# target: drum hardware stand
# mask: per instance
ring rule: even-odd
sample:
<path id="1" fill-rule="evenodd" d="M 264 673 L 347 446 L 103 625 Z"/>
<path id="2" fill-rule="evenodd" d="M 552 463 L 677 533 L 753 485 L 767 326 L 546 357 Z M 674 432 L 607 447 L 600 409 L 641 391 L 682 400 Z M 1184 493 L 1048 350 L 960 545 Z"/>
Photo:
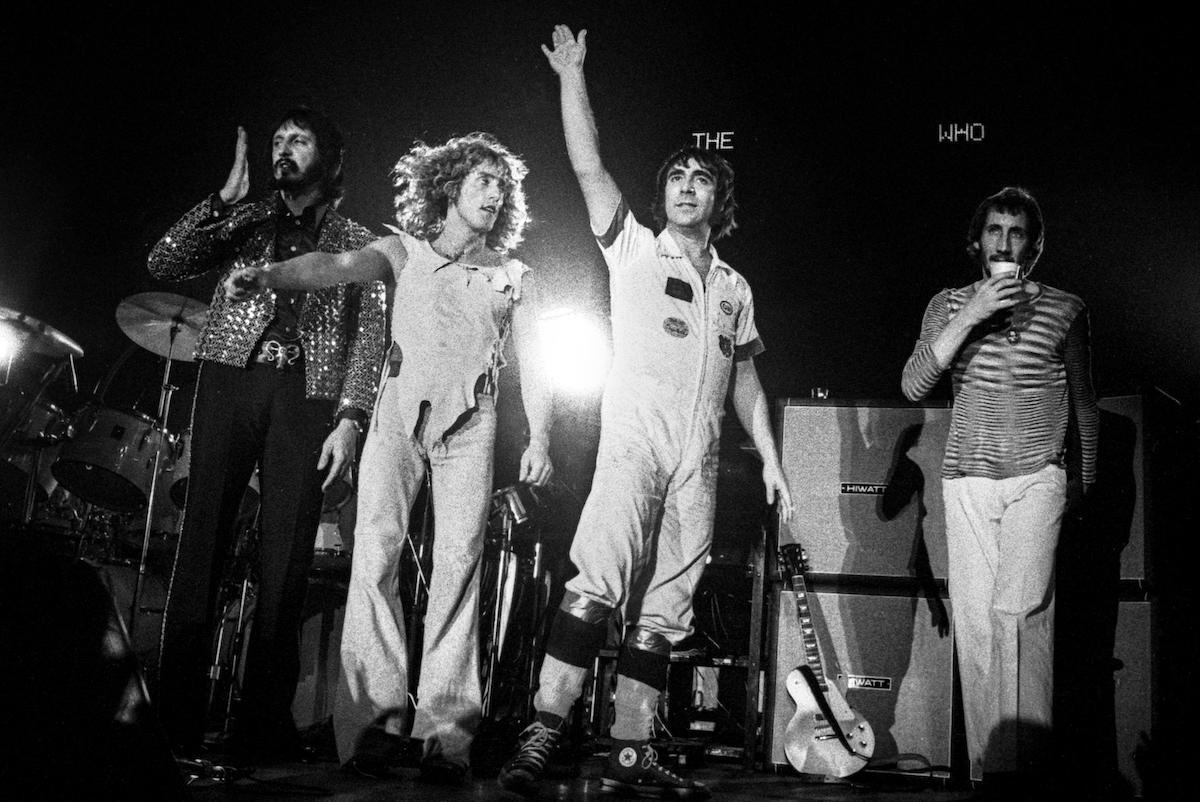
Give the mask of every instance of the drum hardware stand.
<path id="1" fill-rule="evenodd" d="M 529 519 L 518 497 L 509 498 L 510 487 L 493 493 L 493 498 L 500 502 L 503 537 L 499 545 L 497 557 L 498 566 L 490 635 L 484 663 L 486 678 L 483 686 L 482 715 L 485 719 L 491 717 L 494 700 L 493 692 L 505 628 L 505 604 L 510 558 L 515 556 L 512 546 L 512 535 L 514 526 Z"/>
<path id="2" fill-rule="evenodd" d="M 208 710 L 211 710 L 216 700 L 219 680 L 229 678 L 223 701 L 221 735 L 227 737 L 231 736 L 235 704 L 238 699 L 238 679 L 242 663 L 248 617 L 247 606 L 254 586 L 253 575 L 249 560 L 244 560 L 241 566 L 242 572 L 238 601 L 238 612 L 229 639 L 228 650 L 225 649 L 225 623 L 228 619 L 226 613 L 228 603 L 222 605 L 222 614 L 214 641 L 213 657 L 208 676 L 209 680 Z M 253 521 L 243 530 L 244 535 L 258 530 L 261 508 L 255 514 Z M 243 538 L 235 538 L 234 552 L 229 559 L 238 560 L 237 545 Z"/>
<path id="3" fill-rule="evenodd" d="M 532 629 L 526 678 L 526 692 L 521 712 L 521 721 L 532 720 L 535 711 L 534 702 L 538 680 L 538 655 L 540 654 L 545 610 L 543 594 L 548 602 L 549 596 L 549 589 L 543 563 L 541 530 L 539 526 L 534 544 L 533 568 L 531 582 L 535 595 L 532 617 Z"/>
<path id="4" fill-rule="evenodd" d="M 73 355 L 68 354 L 65 360 L 61 359 L 52 365 L 42 374 L 37 391 L 25 404 L 18 415 L 14 416 L 12 426 L 0 436 L 0 447 L 7 445 L 13 435 L 34 410 L 46 390 L 60 375 L 65 365 L 70 364 L 73 388 L 78 392 L 77 379 L 74 367 Z M 41 457 L 43 449 L 48 443 L 39 438 L 33 450 L 31 470 L 26 482 L 22 510 L 21 524 L 26 527 L 31 523 L 35 504 L 37 480 L 41 467 Z M 14 355 L 9 355 L 1 387 L 7 384 Z M 66 436 L 72 436 L 69 431 Z"/>
<path id="5" fill-rule="evenodd" d="M 209 710 L 216 700 L 217 684 L 222 678 L 228 678 L 228 684 L 223 702 L 221 734 L 228 737 L 232 732 L 233 709 L 238 696 L 237 691 L 237 679 L 241 666 L 247 619 L 247 604 L 250 594 L 251 582 L 250 573 L 247 569 L 241 583 L 238 604 L 238 611 L 228 648 L 228 664 L 224 666 L 222 652 L 224 647 L 225 633 L 224 623 L 227 619 L 223 616 L 220 623 L 214 649 L 214 659 L 208 675 L 210 681 Z"/>
<path id="6" fill-rule="evenodd" d="M 529 516 L 514 486 L 502 489 L 492 496 L 500 502 L 503 525 L 503 538 L 499 547 L 499 562 L 492 628 L 484 668 L 486 675 L 483 692 L 482 716 L 489 719 L 495 711 L 494 693 L 505 633 L 510 629 L 505 611 L 510 615 L 514 612 L 511 608 L 516 594 L 516 578 L 509 589 L 509 564 L 516 555 L 513 543 L 513 534 L 517 526 L 527 523 Z M 532 611 L 528 664 L 526 668 L 526 691 L 519 714 L 523 721 L 532 714 L 537 675 L 536 671 L 537 663 L 536 656 L 540 647 L 543 618 L 542 601 L 544 570 L 540 527 L 537 527 L 533 548 L 532 571 L 528 581 L 535 594 Z"/>
<path id="7" fill-rule="evenodd" d="M 44 445 L 38 444 L 32 454 L 30 471 L 26 479 L 21 519 L 22 525 L 27 526 L 31 523 L 33 517 L 38 479 L 41 469 L 41 459 Z"/>
<path id="8" fill-rule="evenodd" d="M 168 352 L 164 360 L 163 376 L 155 424 L 160 429 L 160 438 L 155 449 L 154 462 L 146 509 L 141 549 L 136 580 L 130 611 L 129 633 L 132 639 L 136 628 L 147 564 L 150 540 L 152 533 L 158 484 L 164 447 L 168 445 L 166 424 L 170 408 L 172 394 L 176 388 L 170 384 L 171 363 L 174 355 L 175 340 L 184 320 L 177 314 L 172 320 L 169 331 L 169 343 Z M 153 436 L 153 427 L 150 434 Z"/>

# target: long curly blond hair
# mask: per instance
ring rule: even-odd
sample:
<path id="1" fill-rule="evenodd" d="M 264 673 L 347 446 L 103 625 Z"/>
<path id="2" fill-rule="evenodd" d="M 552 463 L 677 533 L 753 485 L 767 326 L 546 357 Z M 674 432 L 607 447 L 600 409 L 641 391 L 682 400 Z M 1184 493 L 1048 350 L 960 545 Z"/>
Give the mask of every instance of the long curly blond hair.
<path id="1" fill-rule="evenodd" d="M 450 139 L 442 145 L 429 146 L 419 141 L 398 161 L 391 173 L 396 191 L 394 201 L 397 222 L 405 232 L 430 241 L 441 231 L 450 203 L 458 197 L 462 182 L 478 165 L 493 164 L 498 165 L 507 184 L 505 198 L 494 225 L 486 239 L 487 247 L 504 254 L 520 244 L 529 218 L 522 182 L 528 172 L 525 162 L 487 133 L 477 132 Z"/>

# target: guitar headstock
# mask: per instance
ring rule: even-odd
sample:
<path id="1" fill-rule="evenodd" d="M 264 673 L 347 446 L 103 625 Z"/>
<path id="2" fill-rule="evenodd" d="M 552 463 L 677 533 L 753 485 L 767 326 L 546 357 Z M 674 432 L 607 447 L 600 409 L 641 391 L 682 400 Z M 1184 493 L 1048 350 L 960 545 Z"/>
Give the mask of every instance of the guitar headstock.
<path id="1" fill-rule="evenodd" d="M 780 562 L 788 576 L 802 576 L 808 571 L 808 559 L 807 554 L 800 543 L 792 543 L 780 546 L 779 551 Z"/>

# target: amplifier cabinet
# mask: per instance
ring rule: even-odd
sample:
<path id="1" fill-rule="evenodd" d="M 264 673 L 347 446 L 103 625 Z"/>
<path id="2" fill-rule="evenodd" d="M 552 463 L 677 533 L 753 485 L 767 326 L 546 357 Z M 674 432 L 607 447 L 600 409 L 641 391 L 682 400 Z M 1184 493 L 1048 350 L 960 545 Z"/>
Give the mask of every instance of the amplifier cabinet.
<path id="1" fill-rule="evenodd" d="M 809 586 L 808 598 L 827 678 L 845 685 L 847 702 L 871 725 L 877 740 L 871 767 L 893 765 L 948 773 L 951 765 L 953 718 L 954 660 L 949 601 L 939 595 L 934 600 L 914 595 L 877 595 L 873 593 L 818 591 Z M 796 707 L 785 687 L 787 675 L 804 661 L 794 593 L 786 590 L 778 593 L 775 620 L 770 631 L 771 651 L 765 663 L 768 671 L 768 719 L 765 730 L 768 739 L 765 752 L 772 764 L 787 764 L 783 735 Z"/>
<path id="2" fill-rule="evenodd" d="M 949 407 L 897 403 L 788 399 L 779 403 L 782 466 L 794 500 L 795 515 L 779 532 L 780 543 L 798 542 L 805 546 L 811 571 L 826 574 L 921 578 L 946 576 L 947 561 L 940 473 L 950 417 Z"/>

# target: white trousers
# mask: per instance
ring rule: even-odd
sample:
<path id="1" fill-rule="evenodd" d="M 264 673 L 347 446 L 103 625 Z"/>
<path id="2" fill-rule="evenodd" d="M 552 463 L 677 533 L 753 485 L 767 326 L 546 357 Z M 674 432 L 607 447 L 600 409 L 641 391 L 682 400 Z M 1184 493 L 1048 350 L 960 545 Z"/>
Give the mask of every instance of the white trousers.
<path id="1" fill-rule="evenodd" d="M 481 716 L 478 634 L 479 568 L 493 478 L 493 455 L 496 425 L 493 398 L 480 395 L 478 408 L 448 437 L 426 444 L 402 430 L 396 410 L 396 381 L 385 379 L 361 460 L 356 529 L 341 648 L 341 670 L 335 702 L 334 725 L 339 757 L 343 763 L 353 756 L 357 739 L 366 727 L 377 726 L 398 735 L 407 706 L 408 671 L 404 612 L 399 595 L 399 568 L 412 505 L 424 479 L 428 459 L 435 519 L 432 572 L 429 581 L 417 707 L 411 736 L 425 740 L 425 757 L 438 756 L 467 766 L 471 743 Z"/>
<path id="2" fill-rule="evenodd" d="M 978 477 L 943 479 L 949 563 L 949 583 L 962 688 L 972 779 L 981 779 L 984 772 L 1012 772 L 1034 768 L 1048 744 L 1052 724 L 1055 556 L 1066 499 L 1066 472 L 1052 464 L 1033 474 L 997 480 Z"/>
<path id="3" fill-rule="evenodd" d="M 653 456 L 649 443 L 602 442 L 591 487 L 569 555 L 580 572 L 566 584 L 566 589 L 610 609 L 622 608 L 625 623 L 661 635 L 674 645 L 692 633 L 692 600 L 711 546 L 718 462 L 715 444 L 671 471 L 663 467 Z"/>

